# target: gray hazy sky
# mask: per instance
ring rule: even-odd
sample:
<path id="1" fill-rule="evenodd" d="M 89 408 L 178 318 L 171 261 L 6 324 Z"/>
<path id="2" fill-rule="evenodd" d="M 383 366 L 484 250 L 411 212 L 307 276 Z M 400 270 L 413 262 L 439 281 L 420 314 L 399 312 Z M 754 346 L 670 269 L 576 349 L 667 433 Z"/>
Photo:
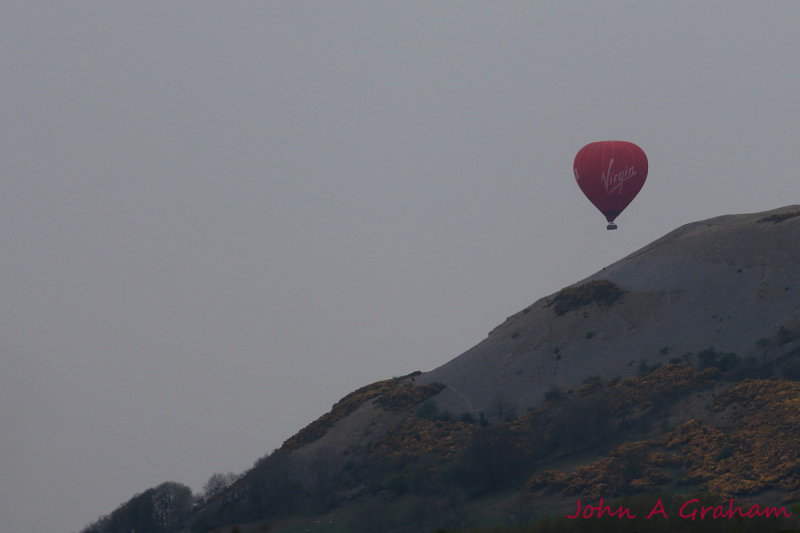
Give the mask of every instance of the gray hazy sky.
<path id="1" fill-rule="evenodd" d="M 441 365 L 480 340 L 505 317 L 603 267 L 686 222 L 729 213 L 752 212 L 800 202 L 800 67 L 800 2 L 665 2 L 49 2 L 5 0 L 0 7 L 0 365 L 0 532 L 61 533 L 77 530 L 139 492 L 170 479 L 198 489 L 213 472 L 242 472 L 353 389 L 373 381 Z M 582 195 L 572 177 L 572 157 L 585 143 L 608 139 L 633 140 L 647 152 L 651 172 L 641 194 L 618 220 L 620 230 L 607 233 L 604 219 Z"/>

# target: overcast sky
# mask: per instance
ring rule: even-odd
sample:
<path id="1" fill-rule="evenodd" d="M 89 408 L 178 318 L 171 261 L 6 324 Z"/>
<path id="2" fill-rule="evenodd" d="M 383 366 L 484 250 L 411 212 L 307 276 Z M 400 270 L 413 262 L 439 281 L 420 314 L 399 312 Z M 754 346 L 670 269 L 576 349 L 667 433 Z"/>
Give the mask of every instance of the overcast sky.
<path id="1" fill-rule="evenodd" d="M 436 368 L 478 342 L 497 324 L 534 301 L 595 272 L 682 224 L 723 214 L 754 212 L 800 202 L 800 67 L 800 2 L 301 2 L 47 2 L 5 0 L 0 12 L 0 532 L 65 533 L 79 529 L 147 488 L 172 479 L 198 490 L 213 472 L 243 472 L 351 390 L 376 380 Z M 589 141 L 630 140 L 645 149 L 651 166 L 648 182 L 611 231 L 573 181 L 574 154 Z"/>

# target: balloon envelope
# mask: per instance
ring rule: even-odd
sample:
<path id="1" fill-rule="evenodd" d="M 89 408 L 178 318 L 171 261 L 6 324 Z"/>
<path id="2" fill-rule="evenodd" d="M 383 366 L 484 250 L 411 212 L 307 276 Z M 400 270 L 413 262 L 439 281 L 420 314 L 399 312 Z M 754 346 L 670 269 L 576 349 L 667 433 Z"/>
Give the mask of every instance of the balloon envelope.
<path id="1" fill-rule="evenodd" d="M 606 218 L 609 223 L 609 229 L 613 229 L 613 221 L 625 209 L 641 190 L 647 177 L 648 167 L 647 157 L 642 149 L 633 143 L 622 141 L 602 141 L 588 144 L 577 152 L 574 162 L 574 174 L 577 184 L 585 195 Z"/>

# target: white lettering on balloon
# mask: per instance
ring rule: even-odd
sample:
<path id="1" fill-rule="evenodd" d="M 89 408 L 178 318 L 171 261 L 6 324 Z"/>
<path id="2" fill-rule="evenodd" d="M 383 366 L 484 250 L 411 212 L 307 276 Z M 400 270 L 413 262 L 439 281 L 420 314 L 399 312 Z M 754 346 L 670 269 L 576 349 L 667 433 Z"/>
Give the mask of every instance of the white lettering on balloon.
<path id="1" fill-rule="evenodd" d="M 601 174 L 601 180 L 605 187 L 606 192 L 610 194 L 616 192 L 621 194 L 621 188 L 624 182 L 632 178 L 637 175 L 637 173 L 632 165 L 616 172 L 612 172 L 612 167 L 614 163 L 613 157 L 609 162 L 608 171 Z"/>

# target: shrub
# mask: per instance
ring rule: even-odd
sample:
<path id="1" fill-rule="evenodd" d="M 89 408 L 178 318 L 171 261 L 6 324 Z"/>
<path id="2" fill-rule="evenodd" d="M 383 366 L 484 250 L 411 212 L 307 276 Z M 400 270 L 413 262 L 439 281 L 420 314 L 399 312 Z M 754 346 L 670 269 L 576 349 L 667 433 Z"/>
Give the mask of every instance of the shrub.
<path id="1" fill-rule="evenodd" d="M 697 353 L 698 361 L 698 369 L 701 370 L 708 368 L 716 368 L 724 372 L 730 371 L 741 362 L 741 358 L 736 354 L 732 352 L 718 352 L 712 347 Z"/>
<path id="2" fill-rule="evenodd" d="M 576 287 L 568 287 L 561 290 L 548 305 L 553 307 L 557 315 L 561 316 L 572 310 L 576 310 L 587 305 L 594 303 L 603 306 L 610 306 L 625 293 L 619 286 L 608 280 L 595 280 Z"/>
<path id="3" fill-rule="evenodd" d="M 725 446 L 718 452 L 715 458 L 716 462 L 730 457 L 733 456 L 733 449 L 729 446 Z"/>
<path id="4" fill-rule="evenodd" d="M 644 376 L 652 372 L 661 367 L 661 363 L 655 363 L 652 365 L 648 365 L 647 360 L 641 358 L 640 363 L 638 370 L 638 376 Z"/>
<path id="5" fill-rule="evenodd" d="M 474 424 L 476 421 L 475 417 L 470 413 L 469 412 L 465 412 L 459 416 L 459 421 L 469 424 Z"/>
<path id="6" fill-rule="evenodd" d="M 787 213 L 776 214 L 761 218 L 756 222 L 761 223 L 771 222 L 775 224 L 780 223 L 788 219 L 795 217 L 800 216 L 800 211 Z"/>
<path id="7" fill-rule="evenodd" d="M 731 370 L 735 367 L 740 363 L 741 359 L 738 355 L 732 352 L 728 352 L 720 355 L 717 363 L 717 367 L 723 372 Z"/>
<path id="8" fill-rule="evenodd" d="M 438 406 L 434 400 L 426 400 L 417 410 L 415 414 L 419 417 L 424 419 L 433 420 L 437 417 L 438 413 Z"/>
<path id="9" fill-rule="evenodd" d="M 554 387 L 549 390 L 545 395 L 545 402 L 556 401 L 560 400 L 562 396 L 562 391 L 558 388 L 554 386 Z"/>
<path id="10" fill-rule="evenodd" d="M 782 346 L 789 343 L 797 338 L 797 334 L 793 331 L 788 329 L 782 325 L 779 329 L 777 333 L 777 342 L 778 346 Z"/>

